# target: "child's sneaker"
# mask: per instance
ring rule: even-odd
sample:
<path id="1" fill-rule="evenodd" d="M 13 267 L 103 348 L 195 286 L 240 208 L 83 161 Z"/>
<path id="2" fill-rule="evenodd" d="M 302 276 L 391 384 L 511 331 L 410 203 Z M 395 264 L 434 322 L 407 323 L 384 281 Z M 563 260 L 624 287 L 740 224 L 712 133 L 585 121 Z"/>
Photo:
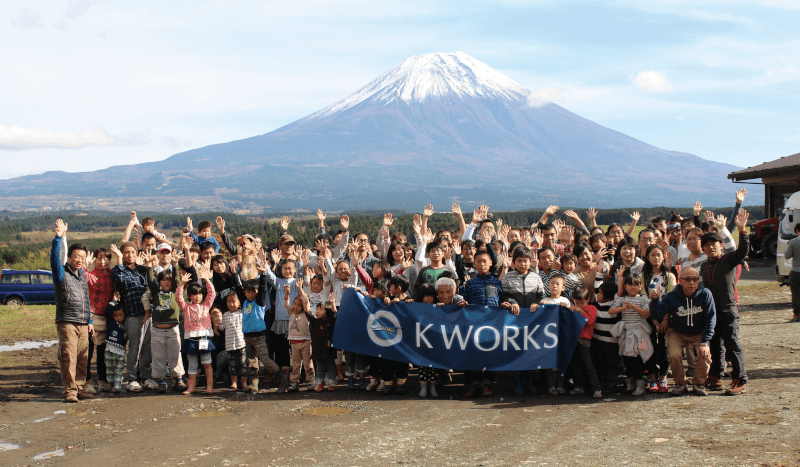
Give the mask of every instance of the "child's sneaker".
<path id="1" fill-rule="evenodd" d="M 383 389 L 382 394 L 387 395 L 391 394 L 393 392 L 394 386 L 394 382 L 393 380 L 389 380 L 387 381 L 383 381 Z"/>
<path id="2" fill-rule="evenodd" d="M 315 390 L 315 386 L 313 382 L 313 381 L 307 383 L 307 390 L 312 391 L 310 390 Z"/>
<path id="3" fill-rule="evenodd" d="M 556 389 L 558 394 L 561 395 L 562 395 L 566 394 L 566 390 L 562 387 L 557 387 Z"/>
<path id="4" fill-rule="evenodd" d="M 140 384 L 136 381 L 130 381 L 127 386 L 127 390 L 128 392 L 141 393 L 143 390 Z"/>
<path id="5" fill-rule="evenodd" d="M 113 386 L 112 393 L 115 394 L 119 394 L 123 391 L 122 390 L 120 386 L 115 386 L 114 388 Z"/>
<path id="6" fill-rule="evenodd" d="M 492 396 L 493 393 L 491 387 L 487 385 L 484 385 L 482 389 L 482 393 L 483 397 L 488 397 Z"/>
<path id="7" fill-rule="evenodd" d="M 655 393 L 659 391 L 659 389 L 658 385 L 656 381 L 652 380 L 653 381 L 649 381 L 648 386 L 648 392 L 653 393 Z"/>
<path id="8" fill-rule="evenodd" d="M 582 395 L 585 393 L 583 388 L 578 387 L 574 387 L 569 393 L 571 395 Z"/>
<path id="9" fill-rule="evenodd" d="M 110 384 L 106 381 L 100 381 L 99 384 L 99 390 L 103 392 L 110 392 L 112 389 L 112 385 Z"/>
<path id="10" fill-rule="evenodd" d="M 366 378 L 362 376 L 362 377 L 359 378 L 359 390 L 364 390 L 366 386 Z"/>
<path id="11" fill-rule="evenodd" d="M 658 388 L 658 392 L 663 393 L 668 393 L 669 389 L 667 380 L 663 380 L 659 383 Z"/>
<path id="12" fill-rule="evenodd" d="M 406 394 L 406 382 L 407 378 L 399 378 L 398 377 L 397 382 L 395 389 L 395 394 L 398 395 L 402 395 Z"/>
<path id="13" fill-rule="evenodd" d="M 186 383 L 183 378 L 178 378 L 175 383 L 174 388 L 175 391 L 181 392 L 186 391 L 187 387 Z M 256 382 L 257 384 L 257 380 L 255 380 Z"/>
<path id="14" fill-rule="evenodd" d="M 298 383 L 296 382 L 291 382 L 288 388 L 287 387 L 287 392 L 296 392 L 299 390 Z"/>
<path id="15" fill-rule="evenodd" d="M 91 380 L 86 382 L 84 386 L 83 391 L 90 394 L 96 394 L 96 390 L 93 381 L 92 382 Z"/>
<path id="16" fill-rule="evenodd" d="M 558 391 L 556 387 L 552 387 L 548 389 L 549 394 L 554 396 L 558 395 Z"/>
<path id="17" fill-rule="evenodd" d="M 348 377 L 348 390 L 352 391 L 355 390 L 355 381 L 353 377 Z"/>
<path id="18" fill-rule="evenodd" d="M 324 391 L 324 385 L 321 381 L 317 386 L 315 390 L 315 392 L 320 393 Z"/>
<path id="19" fill-rule="evenodd" d="M 156 390 L 159 386 L 157 382 L 152 379 L 148 379 L 144 382 L 143 387 L 145 389 L 152 390 Z"/>
<path id="20" fill-rule="evenodd" d="M 168 387 L 165 379 L 162 379 L 158 385 L 158 392 L 160 393 L 164 393 L 166 392 Z"/>
<path id="21" fill-rule="evenodd" d="M 376 389 L 377 394 L 378 393 L 382 393 L 385 387 L 385 382 L 381 379 Z"/>
<path id="22" fill-rule="evenodd" d="M 598 399 L 604 398 L 603 397 L 603 395 L 601 391 L 595 391 L 592 397 Z"/>
<path id="23" fill-rule="evenodd" d="M 473 385 L 470 385 L 465 391 L 463 395 L 466 398 L 470 398 L 475 396 L 477 392 L 477 388 Z"/>

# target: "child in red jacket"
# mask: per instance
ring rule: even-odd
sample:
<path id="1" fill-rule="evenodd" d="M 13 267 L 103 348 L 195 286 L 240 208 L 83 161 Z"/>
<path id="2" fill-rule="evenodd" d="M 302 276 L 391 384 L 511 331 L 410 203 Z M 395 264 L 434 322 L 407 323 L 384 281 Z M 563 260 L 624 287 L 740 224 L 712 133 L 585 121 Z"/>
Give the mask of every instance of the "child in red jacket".
<path id="1" fill-rule="evenodd" d="M 583 328 L 579 336 L 579 340 L 569 365 L 568 372 L 572 374 L 575 388 L 569 393 L 575 395 L 584 394 L 584 380 L 588 379 L 594 398 L 602 398 L 601 385 L 593 364 L 591 358 L 590 347 L 595 325 L 597 310 L 595 306 L 589 305 L 588 292 L 584 287 L 576 287 L 573 292 L 573 299 L 576 305 L 571 310 L 580 313 L 587 318 L 587 322 Z"/>

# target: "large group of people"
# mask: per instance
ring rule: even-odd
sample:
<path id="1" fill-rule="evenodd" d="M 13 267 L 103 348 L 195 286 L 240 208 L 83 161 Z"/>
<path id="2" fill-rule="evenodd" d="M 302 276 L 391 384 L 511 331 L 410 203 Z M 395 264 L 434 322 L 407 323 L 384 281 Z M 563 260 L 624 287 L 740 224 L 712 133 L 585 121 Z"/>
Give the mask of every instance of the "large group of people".
<path id="1" fill-rule="evenodd" d="M 741 208 L 746 192 L 738 190 L 732 219 L 706 211 L 696 202 L 693 217 L 655 217 L 635 234 L 641 215 L 633 213 L 630 225 L 597 226 L 595 209 L 588 210 L 588 226 L 573 209 L 563 212 L 566 221 L 550 219 L 560 208 L 551 205 L 532 226 L 516 227 L 493 218 L 485 204 L 477 208 L 467 223 L 458 204 L 451 206 L 457 229 L 432 232 L 427 223 L 434 211 L 431 204 L 413 218 L 413 232 L 392 232 L 393 214 L 385 214 L 380 232 L 349 232 L 349 216 L 342 215 L 336 232 L 325 231 L 326 214 L 318 210 L 319 230 L 313 245 L 299 245 L 290 233 L 290 218 L 281 218 L 281 235 L 273 249 L 251 234 L 231 235 L 221 217 L 215 219 L 217 236 L 212 234 L 213 224 L 205 219 L 194 226 L 190 217 L 176 242 L 156 230 L 156 220 L 133 213 L 121 243 L 90 251 L 84 244 L 67 242 L 67 224 L 57 220 L 51 254 L 56 296 L 56 321 L 64 399 L 71 402 L 92 398 L 98 391 L 213 393 L 221 378 L 230 389 L 259 394 L 259 388 L 272 392 L 354 390 L 399 394 L 408 393 L 410 362 L 393 361 L 332 347 L 333 333 L 345 289 L 351 288 L 390 307 L 398 301 L 457 306 L 484 305 L 487 313 L 536 313 L 541 305 L 555 304 L 587 318 L 565 375 L 553 369 L 521 369 L 512 373 L 515 393 L 588 394 L 598 398 L 609 392 L 685 394 L 689 380 L 696 395 L 721 390 L 732 396 L 748 391 L 743 352 L 739 339 L 737 281 L 750 245 L 746 229 L 749 214 Z M 448 384 L 461 369 L 441 370 L 423 366 L 415 369 L 419 397 L 438 397 L 437 384 Z M 490 396 L 498 375 L 490 371 L 463 371 L 463 397 Z M 732 365 L 730 385 L 722 387 L 727 361 Z M 90 368 L 94 357 L 98 382 L 94 384 Z M 739 233 L 738 247 L 730 233 L 735 226 Z"/>

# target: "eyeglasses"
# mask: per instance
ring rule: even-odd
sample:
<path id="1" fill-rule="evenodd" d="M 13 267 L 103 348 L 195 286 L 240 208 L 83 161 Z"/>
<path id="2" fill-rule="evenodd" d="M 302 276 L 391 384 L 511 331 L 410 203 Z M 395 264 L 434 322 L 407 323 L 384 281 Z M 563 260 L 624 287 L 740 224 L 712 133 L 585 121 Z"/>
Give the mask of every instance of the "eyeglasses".
<path id="1" fill-rule="evenodd" d="M 702 239 L 695 237 L 690 237 L 692 238 L 687 238 L 686 240 L 687 244 L 689 242 L 698 242 Z"/>
<path id="2" fill-rule="evenodd" d="M 358 243 L 368 243 L 368 239 L 366 238 L 357 238 L 356 241 Z"/>
<path id="3" fill-rule="evenodd" d="M 684 277 L 680 279 L 687 282 L 699 282 L 699 277 Z"/>

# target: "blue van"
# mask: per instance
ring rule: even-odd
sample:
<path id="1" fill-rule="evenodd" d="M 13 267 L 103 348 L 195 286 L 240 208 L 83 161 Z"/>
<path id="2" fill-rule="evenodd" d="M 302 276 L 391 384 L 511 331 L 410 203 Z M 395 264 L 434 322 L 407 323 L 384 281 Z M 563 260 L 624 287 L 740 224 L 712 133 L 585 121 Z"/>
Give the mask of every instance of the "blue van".
<path id="1" fill-rule="evenodd" d="M 22 271 L 7 269 L 3 269 L 0 275 L 0 304 L 17 306 L 27 304 L 55 304 L 55 293 L 52 272 L 44 270 L 28 271 Z"/>

